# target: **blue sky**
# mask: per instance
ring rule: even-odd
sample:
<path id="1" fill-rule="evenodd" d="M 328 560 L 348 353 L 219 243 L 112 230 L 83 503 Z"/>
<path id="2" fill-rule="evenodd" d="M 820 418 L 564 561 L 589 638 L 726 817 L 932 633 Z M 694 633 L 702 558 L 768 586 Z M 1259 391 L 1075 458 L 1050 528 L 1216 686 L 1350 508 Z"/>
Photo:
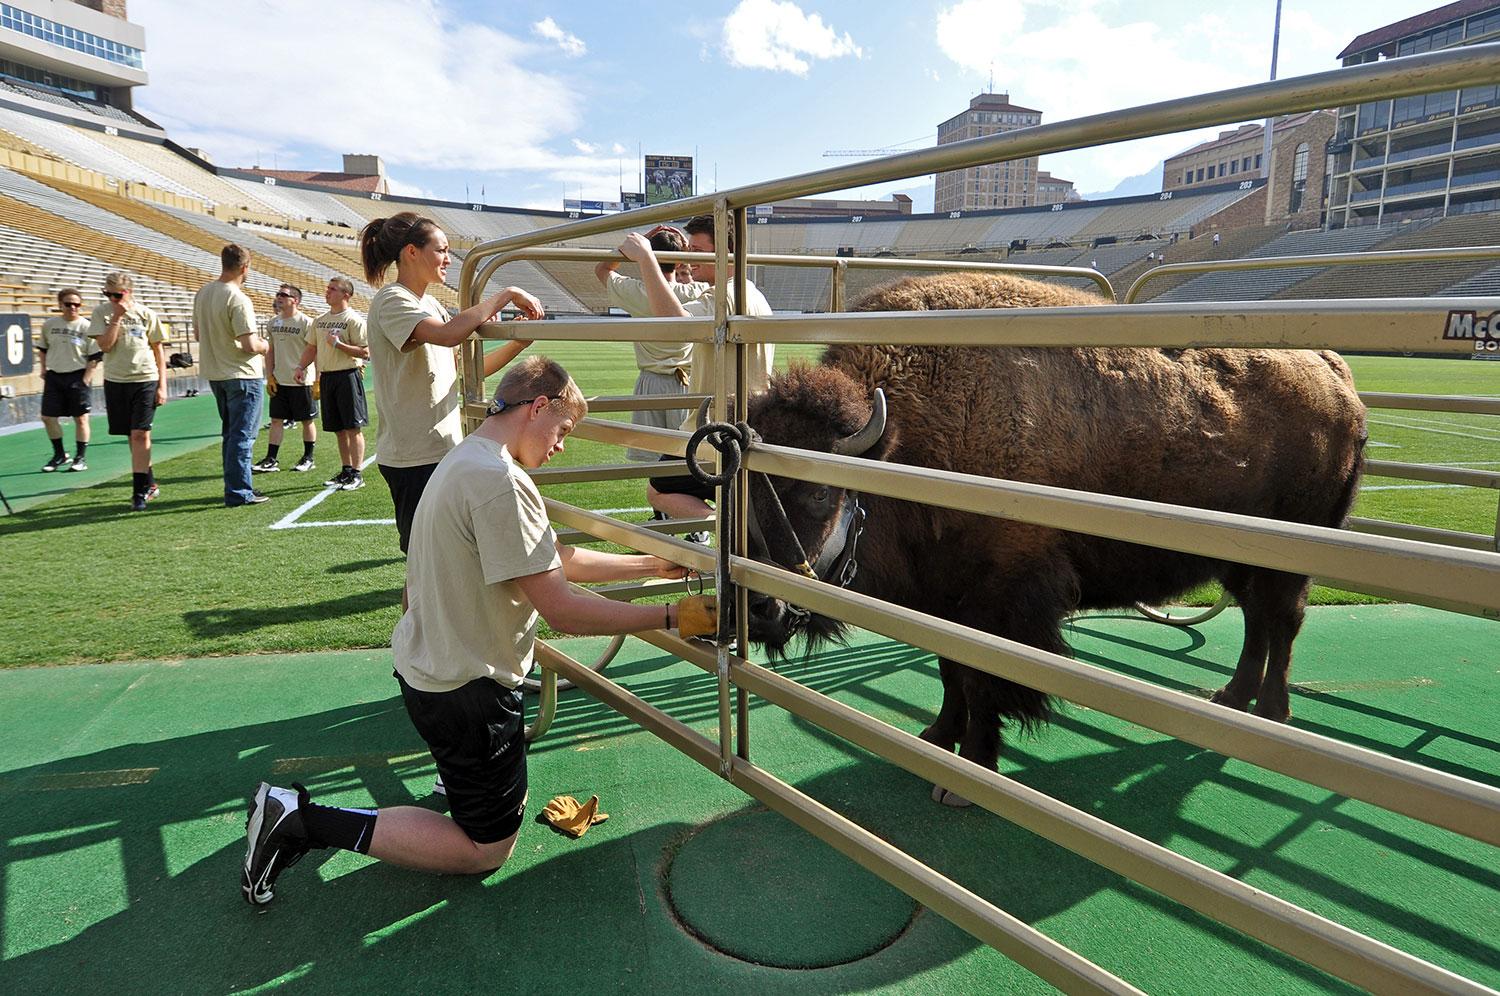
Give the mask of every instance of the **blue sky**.
<path id="1" fill-rule="evenodd" d="M 1274 0 L 1208 5 L 1196 0 L 864 0 L 739 0 L 691 5 L 455 0 L 289 0 L 131 0 L 130 18 L 146 28 L 149 85 L 138 92 L 137 105 L 183 144 L 201 146 L 221 165 L 337 170 L 342 152 L 380 153 L 397 192 L 478 201 L 558 209 L 564 196 L 614 200 L 622 171 L 631 191 L 638 152 L 698 156 L 700 192 L 854 161 L 822 157 L 829 149 L 915 147 L 934 143 L 937 123 L 957 112 L 994 77 L 994 88 L 1043 113 L 1045 122 L 1260 81 L 1268 76 Z M 1357 34 L 1428 9 L 1429 3 L 1364 0 L 1354 3 L 1284 0 L 1280 77 L 1336 68 L 1335 54 Z M 1212 132 L 1197 132 L 1045 158 L 1040 165 L 1090 191 L 1105 191 Z M 867 197 L 905 190 L 930 211 L 930 177 L 866 188 Z"/>

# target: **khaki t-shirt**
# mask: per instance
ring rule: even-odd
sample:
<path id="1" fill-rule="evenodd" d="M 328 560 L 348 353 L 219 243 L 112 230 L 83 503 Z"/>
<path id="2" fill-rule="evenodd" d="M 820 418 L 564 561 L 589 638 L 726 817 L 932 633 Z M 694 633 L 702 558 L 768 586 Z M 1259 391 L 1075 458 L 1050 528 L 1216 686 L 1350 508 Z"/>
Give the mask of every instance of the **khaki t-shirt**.
<path id="1" fill-rule="evenodd" d="M 314 343 L 313 318 L 299 311 L 290 318 L 274 317 L 267 326 L 267 336 L 274 350 L 273 376 L 279 385 L 296 386 L 295 371 L 300 362 L 301 355 L 306 346 Z M 304 385 L 310 385 L 316 376 L 316 363 L 306 371 Z"/>
<path id="2" fill-rule="evenodd" d="M 539 615 L 514 579 L 561 567 L 555 536 L 536 486 L 499 443 L 471 434 L 443 458 L 427 484 L 412 525 L 407 565 L 408 608 L 391 637 L 396 670 L 411 687 L 428 692 L 447 692 L 477 678 L 487 677 L 513 689 L 530 670 Z"/>
<path id="3" fill-rule="evenodd" d="M 399 282 L 384 286 L 372 299 L 368 319 L 368 335 L 375 380 L 374 390 L 378 415 L 376 457 L 380 465 L 395 467 L 419 466 L 438 463 L 460 440 L 462 433 L 456 363 L 453 348 L 419 344 L 404 352 L 403 348 L 417 325 L 427 317 L 446 324 L 449 315 L 437 300 L 428 294 L 419 298 Z"/>
<path id="4" fill-rule="evenodd" d="M 747 347 L 746 383 L 751 393 L 765 391 L 774 359 L 774 344 L 752 344 Z M 716 388 L 713 382 L 713 343 L 694 343 L 692 351 L 692 367 L 688 394 L 712 394 Z M 773 312 L 763 295 L 753 283 L 747 280 L 746 315 L 760 317 L 771 316 Z M 684 309 L 693 317 L 713 317 L 713 301 L 711 295 L 684 303 Z M 729 295 L 731 311 L 733 307 L 733 291 L 731 286 Z"/>
<path id="5" fill-rule="evenodd" d="M 88 339 L 89 320 L 82 317 L 70 321 L 54 316 L 45 320 L 37 337 L 36 349 L 46 352 L 46 369 L 51 372 L 61 373 L 74 372 L 85 368 L 89 357 L 98 347 Z"/>
<path id="6" fill-rule="evenodd" d="M 244 352 L 237 339 L 256 330 L 253 305 L 242 289 L 237 285 L 214 280 L 202 287 L 195 296 L 193 308 L 194 322 L 200 340 L 200 370 L 208 381 L 264 378 L 264 364 L 262 355 Z"/>
<path id="7" fill-rule="evenodd" d="M 671 376 L 679 368 L 686 369 L 690 362 L 690 343 L 634 342 L 637 365 L 641 370 Z M 641 279 L 625 276 L 617 272 L 610 272 L 606 284 L 608 305 L 625 311 L 633 317 L 652 317 L 654 312 Z M 684 303 L 702 297 L 712 291 L 712 285 L 700 282 L 684 284 L 668 280 L 668 286 L 679 301 Z"/>
<path id="8" fill-rule="evenodd" d="M 317 348 L 316 364 L 318 369 L 324 372 L 358 369 L 362 367 L 365 361 L 333 347 L 327 341 L 328 334 L 336 329 L 342 342 L 355 346 L 368 346 L 365 319 L 353 309 L 346 308 L 343 312 L 329 312 L 315 319 L 313 332 Z"/>
<path id="9" fill-rule="evenodd" d="M 162 323 L 153 311 L 143 305 L 132 303 L 119 324 L 119 334 L 113 347 L 104 353 L 103 374 L 105 380 L 120 383 L 135 383 L 158 381 L 159 373 L 151 345 L 165 341 L 167 337 Z M 113 309 L 111 302 L 98 305 L 91 315 L 88 328 L 88 336 L 96 339 L 105 334 Z"/>

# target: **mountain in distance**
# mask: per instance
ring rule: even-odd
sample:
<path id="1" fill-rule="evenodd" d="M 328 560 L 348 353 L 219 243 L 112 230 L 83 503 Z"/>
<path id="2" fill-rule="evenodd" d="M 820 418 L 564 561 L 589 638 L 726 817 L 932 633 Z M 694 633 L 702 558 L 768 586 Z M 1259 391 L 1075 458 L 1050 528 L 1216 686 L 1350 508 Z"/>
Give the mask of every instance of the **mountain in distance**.
<path id="1" fill-rule="evenodd" d="M 1161 192 L 1164 160 L 1144 172 L 1124 179 L 1109 191 L 1096 193 L 1082 193 L 1084 200 L 1098 200 L 1118 197 L 1135 196 Z"/>

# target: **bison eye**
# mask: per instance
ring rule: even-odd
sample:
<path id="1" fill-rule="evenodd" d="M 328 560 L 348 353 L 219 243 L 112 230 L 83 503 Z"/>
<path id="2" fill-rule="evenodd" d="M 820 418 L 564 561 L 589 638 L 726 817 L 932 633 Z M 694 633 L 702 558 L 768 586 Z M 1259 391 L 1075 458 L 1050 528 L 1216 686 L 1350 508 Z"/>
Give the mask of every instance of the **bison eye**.
<path id="1" fill-rule="evenodd" d="M 826 503 L 829 499 L 830 495 L 830 490 L 826 487 L 819 487 L 812 492 L 811 496 L 811 500 L 817 503 L 822 504 Z"/>

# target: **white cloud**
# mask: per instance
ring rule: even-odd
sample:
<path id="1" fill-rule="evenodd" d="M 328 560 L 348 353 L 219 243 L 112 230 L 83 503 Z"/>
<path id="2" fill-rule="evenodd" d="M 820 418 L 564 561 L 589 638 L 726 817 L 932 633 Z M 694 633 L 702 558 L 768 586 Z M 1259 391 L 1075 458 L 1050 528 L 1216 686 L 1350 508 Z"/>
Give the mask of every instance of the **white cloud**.
<path id="1" fill-rule="evenodd" d="M 1206 6 L 1201 14 L 1158 24 L 1132 12 L 1130 6 L 1089 0 L 961 0 L 938 10 L 935 37 L 942 52 L 983 88 L 993 71 L 994 90 L 1008 93 L 1015 104 L 1043 110 L 1045 123 L 1264 81 L 1268 72 L 1272 14 L 1270 10 L 1228 15 Z M 1040 165 L 1076 181 L 1081 190 L 1108 189 L 1121 177 L 1137 174 L 1221 129 L 1210 129 L 1049 156 Z M 1335 68 L 1334 55 L 1347 39 L 1309 17 L 1287 17 L 1283 24 L 1283 76 Z M 1292 70 L 1288 42 L 1302 30 L 1308 30 L 1310 47 L 1298 42 L 1308 57 Z M 1137 57 L 1122 71 L 1121 53 L 1134 53 Z"/>
<path id="2" fill-rule="evenodd" d="M 723 49 L 731 64 L 738 67 L 771 69 L 805 76 L 811 67 L 807 59 L 830 59 L 850 55 L 860 59 L 864 53 L 847 32 L 840 35 L 816 13 L 808 14 L 790 0 L 742 0 L 723 22 L 722 39 Z"/>
<path id="3" fill-rule="evenodd" d="M 340 152 L 376 153 L 390 165 L 426 169 L 482 171 L 536 170 L 546 175 L 613 172 L 614 159 L 547 147 L 579 127 L 583 102 L 573 82 L 556 72 L 549 49 L 460 17 L 447 0 L 326 0 L 314 5 L 285 0 L 255 0 L 227 5 L 211 0 L 135 0 L 131 10 L 152 32 L 151 83 L 138 97 L 144 112 L 162 121 L 182 144 L 202 146 L 223 166 L 244 165 L 301 146 L 322 157 L 303 168 L 336 167 Z M 309 55 L 306 38 L 336 38 L 354 60 L 320 60 Z M 243 44 L 205 47 L 200 32 L 205 22 Z M 294 14 L 297 31 L 272 30 Z"/>
<path id="4" fill-rule="evenodd" d="M 611 152 L 617 156 L 624 155 L 628 151 L 625 146 L 617 142 L 611 145 Z"/>
<path id="5" fill-rule="evenodd" d="M 390 192 L 394 195 L 399 196 L 439 200 L 443 199 L 439 194 L 429 189 L 416 184 L 408 183 L 394 176 L 387 174 L 387 182 Z"/>
<path id="6" fill-rule="evenodd" d="M 578 37 L 565 31 L 556 23 L 552 17 L 548 17 L 532 25 L 533 32 L 541 37 L 553 42 L 569 57 L 578 57 L 586 54 L 587 50 L 585 43 Z"/>
<path id="7" fill-rule="evenodd" d="M 930 68 L 926 70 L 926 76 L 934 82 L 941 82 L 941 77 L 937 70 Z"/>
<path id="8" fill-rule="evenodd" d="M 586 155 L 591 155 L 598 151 L 598 146 L 593 144 L 588 143 L 574 137 L 570 142 L 577 151 Z"/>

